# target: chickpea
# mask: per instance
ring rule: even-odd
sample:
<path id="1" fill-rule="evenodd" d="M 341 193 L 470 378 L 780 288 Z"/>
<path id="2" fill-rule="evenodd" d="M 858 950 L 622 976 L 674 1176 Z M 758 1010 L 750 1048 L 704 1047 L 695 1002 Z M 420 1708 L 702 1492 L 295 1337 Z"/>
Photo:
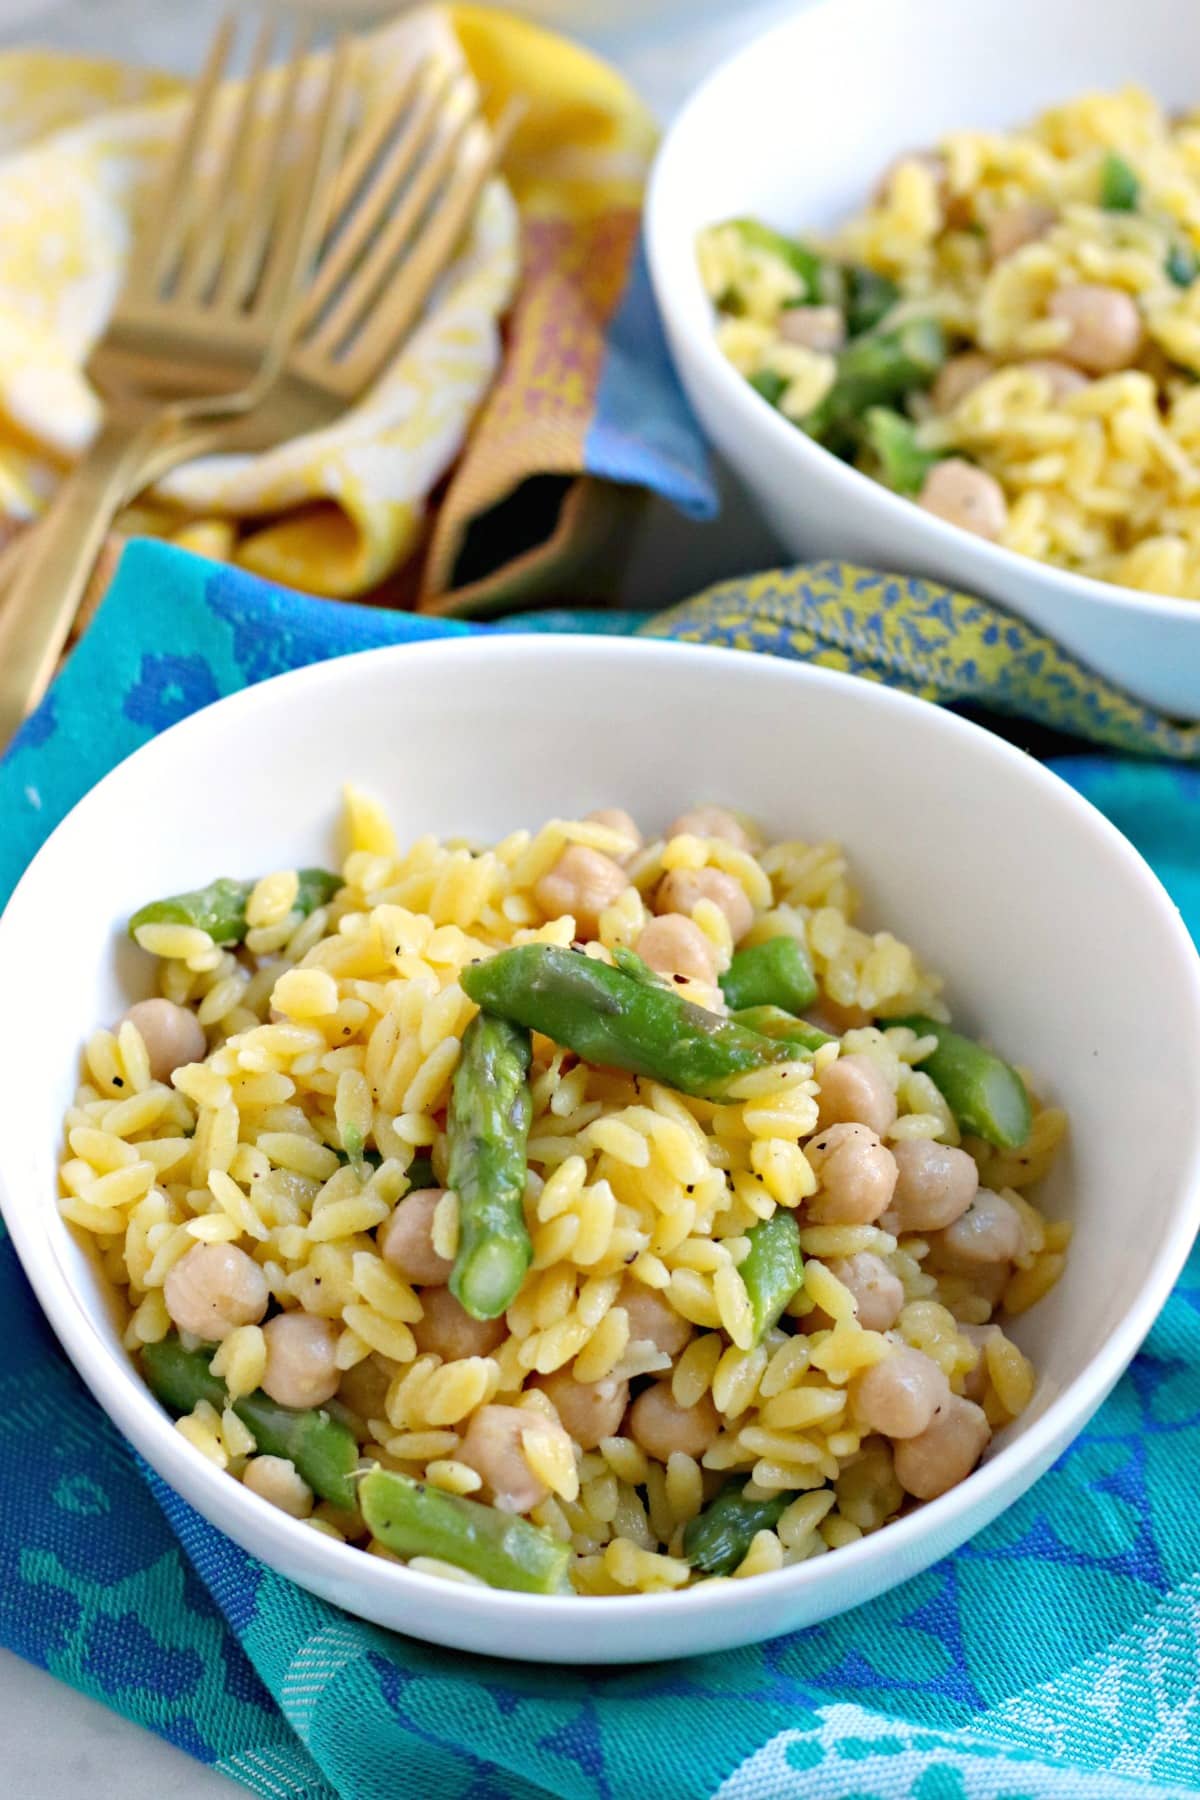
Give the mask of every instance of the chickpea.
<path id="1" fill-rule="evenodd" d="M 657 889 L 654 902 L 656 911 L 662 914 L 676 912 L 688 915 L 701 900 L 710 900 L 723 912 L 729 925 L 732 939 L 736 943 L 749 931 L 754 919 L 753 908 L 740 883 L 733 877 L 722 871 L 707 867 L 699 870 L 674 870 L 664 876 Z"/>
<path id="2" fill-rule="evenodd" d="M 986 1347 L 991 1337 L 999 1334 L 1000 1328 L 993 1324 L 975 1325 L 960 1323 L 958 1327 L 959 1334 L 967 1338 L 979 1352 L 977 1362 L 963 1377 L 963 1395 L 968 1399 L 981 1404 L 987 1385 Z"/>
<path id="3" fill-rule="evenodd" d="M 679 816 L 668 826 L 667 839 L 682 835 L 722 839 L 741 851 L 750 851 L 753 847 L 751 837 L 735 814 L 727 809 L 714 805 L 705 805 L 689 810 Z"/>
<path id="4" fill-rule="evenodd" d="M 701 1457 L 717 1435 L 720 1423 L 714 1404 L 707 1393 L 691 1408 L 680 1407 L 674 1399 L 669 1380 L 660 1380 L 643 1391 L 634 1402 L 628 1416 L 628 1433 L 651 1457 L 665 1464 L 672 1452 L 680 1451 L 696 1458 Z"/>
<path id="5" fill-rule="evenodd" d="M 580 1382 L 564 1367 L 536 1380 L 532 1385 L 539 1387 L 551 1401 L 566 1432 L 584 1450 L 594 1450 L 603 1438 L 616 1435 L 629 1402 L 629 1382 L 608 1377 L 592 1382 Z"/>
<path id="6" fill-rule="evenodd" d="M 177 1068 L 203 1059 L 207 1051 L 206 1033 L 193 1012 L 164 998 L 152 998 L 134 1003 L 123 1016 L 136 1027 L 144 1043 L 152 1076 L 156 1081 L 168 1082 Z"/>
<path id="7" fill-rule="evenodd" d="M 1079 370 L 1067 363 L 1051 358 L 1031 358 L 1018 365 L 1043 379 L 1049 387 L 1051 402 L 1057 404 L 1089 386 L 1088 378 Z"/>
<path id="8" fill-rule="evenodd" d="M 930 398 L 937 413 L 949 413 L 971 392 L 985 381 L 996 370 L 992 358 L 979 351 L 967 351 L 949 358 L 940 371 L 930 391 Z"/>
<path id="9" fill-rule="evenodd" d="M 805 1146 L 806 1157 L 818 1183 L 817 1193 L 806 1202 L 807 1220 L 815 1225 L 873 1224 L 887 1209 L 896 1184 L 896 1162 L 890 1150 L 881 1143 L 877 1133 L 862 1124 L 846 1122 L 828 1126 Z"/>
<path id="10" fill-rule="evenodd" d="M 990 1190 L 980 1189 L 970 1207 L 940 1233 L 938 1241 L 948 1266 L 969 1272 L 977 1266 L 1011 1262 L 1021 1251 L 1024 1236 L 1020 1215 L 1010 1201 Z"/>
<path id="11" fill-rule="evenodd" d="M 444 1286 L 449 1278 L 454 1263 L 439 1255 L 433 1246 L 432 1233 L 434 1215 L 445 1190 L 438 1188 L 414 1190 L 401 1200 L 377 1236 L 377 1244 L 383 1259 L 398 1270 L 407 1280 L 421 1286 Z"/>
<path id="12" fill-rule="evenodd" d="M 272 1455 L 257 1455 L 247 1463 L 242 1476 L 243 1485 L 293 1518 L 304 1519 L 312 1513 L 314 1500 L 313 1492 L 299 1474 L 290 1460 Z"/>
<path id="13" fill-rule="evenodd" d="M 847 1287 L 856 1301 L 858 1322 L 865 1329 L 882 1332 L 889 1330 L 894 1324 L 905 1302 L 904 1288 L 900 1280 L 880 1257 L 870 1252 L 860 1252 L 848 1258 L 832 1260 L 828 1266 L 831 1273 Z"/>
<path id="14" fill-rule="evenodd" d="M 846 337 L 845 319 L 839 308 L 831 305 L 789 307 L 779 317 L 777 324 L 779 335 L 784 341 L 819 353 L 834 354 L 843 347 Z"/>
<path id="15" fill-rule="evenodd" d="M 895 1473 L 905 1491 L 922 1501 L 934 1499 L 965 1479 L 975 1467 L 991 1436 L 989 1424 L 982 1408 L 966 1398 L 950 1395 L 938 1409 L 930 1423 L 922 1432 L 896 1444 L 894 1455 Z"/>
<path id="16" fill-rule="evenodd" d="M 1047 233 L 1056 222 L 1058 215 L 1054 208 L 1043 202 L 1035 200 L 1024 200 L 1001 210 L 987 223 L 985 236 L 989 255 L 993 263 L 1003 260 L 1028 244 L 1036 241 Z"/>
<path id="17" fill-rule="evenodd" d="M 887 1076 L 877 1063 L 864 1054 L 852 1054 L 840 1057 L 821 1072 L 818 1099 L 820 1128 L 841 1123 L 856 1123 L 864 1125 L 880 1136 L 889 1131 L 897 1119 L 897 1105 L 895 1095 Z"/>
<path id="18" fill-rule="evenodd" d="M 962 458 L 950 457 L 938 461 L 928 471 L 917 497 L 918 505 L 949 523 L 993 542 L 1001 536 L 1007 524 L 1008 510 L 1003 489 L 993 476 Z"/>
<path id="19" fill-rule="evenodd" d="M 641 848 L 643 841 L 642 833 L 633 818 L 626 810 L 619 808 L 601 808 L 589 812 L 586 816 L 587 822 L 595 823 L 620 834 L 629 841 L 629 855 Z"/>
<path id="20" fill-rule="evenodd" d="M 892 1207 L 897 1216 L 898 1229 L 904 1232 L 938 1230 L 951 1224 L 963 1214 L 971 1204 L 978 1188 L 978 1169 L 972 1157 L 963 1150 L 926 1139 L 912 1139 L 893 1144 L 892 1149 L 898 1172 Z"/>
<path id="21" fill-rule="evenodd" d="M 557 918 L 569 913 L 575 919 L 577 936 L 582 939 L 595 938 L 600 914 L 618 899 L 629 883 L 625 871 L 613 859 L 585 846 L 573 844 L 566 847 L 550 870 L 541 876 L 534 887 L 534 897 L 548 918 Z"/>
<path id="22" fill-rule="evenodd" d="M 1105 374 L 1129 366 L 1141 346 L 1143 331 L 1141 314 L 1134 299 L 1124 290 L 1099 284 L 1079 283 L 1064 286 L 1051 297 L 1048 308 L 1051 317 L 1065 322 L 1070 331 L 1059 352 L 1063 359 L 1090 374 Z"/>
<path id="23" fill-rule="evenodd" d="M 873 1365 L 855 1378 L 852 1386 L 853 1406 L 858 1419 L 870 1430 L 892 1439 L 906 1439 L 916 1436 L 927 1428 L 937 1411 L 950 1397 L 949 1382 L 939 1366 L 923 1353 L 904 1344 L 898 1344 L 885 1359 Z"/>
<path id="24" fill-rule="evenodd" d="M 692 1335 L 692 1325 L 681 1316 L 664 1296 L 631 1276 L 625 1275 L 615 1303 L 624 1308 L 629 1319 L 629 1337 L 631 1341 L 650 1341 L 661 1353 L 674 1357 L 686 1346 Z"/>
<path id="25" fill-rule="evenodd" d="M 335 1354 L 340 1329 L 334 1321 L 300 1312 L 278 1314 L 262 1328 L 267 1346 L 266 1367 L 262 1382 L 263 1390 L 280 1405 L 305 1409 L 323 1406 L 337 1391 L 341 1374 L 336 1365 Z"/>
<path id="26" fill-rule="evenodd" d="M 232 1244 L 200 1244 L 187 1251 L 170 1269 L 164 1282 L 164 1300 L 171 1319 L 177 1327 L 207 1342 L 220 1342 L 239 1326 L 261 1321 L 267 1309 L 270 1293 L 261 1267 L 246 1253 Z"/>
<path id="27" fill-rule="evenodd" d="M 410 1327 L 419 1350 L 423 1353 L 435 1353 L 447 1362 L 464 1358 L 489 1355 L 505 1337 L 507 1328 L 503 1317 L 492 1320 L 477 1320 L 468 1314 L 446 1287 L 431 1287 L 421 1293 L 422 1318 Z"/>
<path id="28" fill-rule="evenodd" d="M 483 1496 L 500 1511 L 512 1513 L 528 1513 L 546 1498 L 550 1489 L 530 1467 L 524 1453 L 525 1438 L 533 1433 L 567 1438 L 562 1426 L 529 1409 L 491 1404 L 479 1408 L 472 1417 L 456 1456 L 483 1478 Z"/>
<path id="29" fill-rule="evenodd" d="M 716 956 L 712 943 L 692 919 L 681 913 L 666 913 L 650 920 L 640 933 L 634 946 L 637 954 L 654 970 L 669 977 L 680 976 L 710 985 L 717 982 Z"/>

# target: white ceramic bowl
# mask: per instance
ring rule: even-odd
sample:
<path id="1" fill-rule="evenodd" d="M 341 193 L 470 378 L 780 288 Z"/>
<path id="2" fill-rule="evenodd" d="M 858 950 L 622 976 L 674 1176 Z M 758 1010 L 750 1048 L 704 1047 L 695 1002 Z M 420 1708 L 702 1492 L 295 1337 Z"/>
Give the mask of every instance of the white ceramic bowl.
<path id="1" fill-rule="evenodd" d="M 1200 717 L 1200 607 L 1193 601 L 1148 596 L 1040 564 L 953 527 L 894 494 L 820 448 L 764 402 L 722 356 L 713 337 L 713 314 L 696 270 L 695 239 L 700 228 L 733 215 L 756 215 L 790 232 L 827 229 L 858 208 L 894 155 L 957 127 L 1003 128 L 1020 124 L 1046 105 L 1089 89 L 1141 83 L 1169 106 L 1194 106 L 1200 97 L 1200 8 L 1158 0 L 969 0 L 821 0 L 737 53 L 702 85 L 668 132 L 654 171 L 647 207 L 647 243 L 655 290 L 683 383 L 707 432 L 753 493 L 785 545 L 799 557 L 841 555 L 878 567 L 927 575 L 996 600 L 1050 633 L 1086 663 L 1150 704 L 1178 717 Z"/>
<path id="2" fill-rule="evenodd" d="M 879 686 L 762 657 L 660 643 L 515 637 L 374 651 L 283 676 L 198 713 L 136 753 L 80 803 L 35 859 L 0 922 L 0 984 L 13 1043 L 0 1087 L 0 1200 L 23 1263 L 62 1342 L 92 1391 L 149 1463 L 215 1525 L 294 1580 L 368 1618 L 437 1642 L 514 1657 L 596 1662 L 694 1654 L 780 1633 L 867 1600 L 952 1549 L 1025 1489 L 1077 1432 L 1129 1361 L 1168 1293 L 1200 1221 L 1200 966 L 1177 913 L 1142 860 L 1102 817 L 1042 767 L 977 727 Z M 345 776 L 385 798 L 404 837 L 427 831 L 493 837 L 553 815 L 620 803 L 654 826 L 701 797 L 746 807 L 774 833 L 841 838 L 864 888 L 868 917 L 893 928 L 947 975 L 955 1016 L 1036 1067 L 1071 1114 L 1072 1140 L 1045 1197 L 1051 1213 L 1074 1217 L 1078 1234 L 1062 1284 L 1015 1329 L 1040 1371 L 1033 1405 L 967 1483 L 868 1540 L 775 1576 L 656 1597 L 546 1599 L 452 1585 L 377 1560 L 311 1532 L 215 1469 L 170 1426 L 122 1351 L 102 1282 L 55 1210 L 56 1159 L 83 1038 L 149 986 L 149 963 L 123 936 L 123 922 L 142 900 L 212 878 L 327 858 Z"/>

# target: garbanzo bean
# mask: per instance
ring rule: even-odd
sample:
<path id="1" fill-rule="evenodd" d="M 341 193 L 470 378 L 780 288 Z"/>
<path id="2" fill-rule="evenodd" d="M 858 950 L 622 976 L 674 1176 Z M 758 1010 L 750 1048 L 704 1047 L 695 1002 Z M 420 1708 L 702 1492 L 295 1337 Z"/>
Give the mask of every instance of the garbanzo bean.
<path id="1" fill-rule="evenodd" d="M 144 1043 L 152 1077 L 157 1081 L 169 1082 L 176 1068 L 204 1059 L 207 1049 L 205 1032 L 194 1012 L 163 998 L 152 998 L 134 1003 L 123 1016 L 136 1027 Z"/>
<path id="2" fill-rule="evenodd" d="M 941 1404 L 926 1428 L 921 1432 L 896 1443 L 894 1454 L 895 1473 L 903 1488 L 917 1499 L 934 1499 L 962 1481 L 974 1469 L 992 1434 L 984 1411 L 970 1400 L 951 1394 Z"/>
<path id="3" fill-rule="evenodd" d="M 477 1320 L 467 1313 L 446 1286 L 424 1288 L 421 1293 L 422 1317 L 411 1326 L 419 1351 L 437 1354 L 445 1361 L 490 1354 L 508 1333 L 504 1317 L 488 1320 Z"/>
<path id="4" fill-rule="evenodd" d="M 874 1223 L 888 1208 L 896 1183 L 896 1163 L 893 1155 L 870 1127 L 856 1123 L 839 1123 L 827 1127 L 805 1145 L 805 1154 L 818 1183 L 818 1190 L 806 1203 L 807 1218 L 813 1224 L 846 1225 Z"/>
<path id="5" fill-rule="evenodd" d="M 1008 514 L 1007 501 L 999 482 L 984 470 L 959 457 L 949 457 L 935 463 L 926 476 L 918 495 L 918 505 L 961 529 L 991 540 L 999 538 L 1006 527 Z"/>
<path id="6" fill-rule="evenodd" d="M 694 921 L 682 913 L 667 913 L 651 919 L 639 934 L 634 947 L 637 954 L 654 970 L 669 977 L 681 976 L 711 985 L 717 981 L 715 952 L 711 941 Z"/>
<path id="7" fill-rule="evenodd" d="M 842 1123 L 860 1123 L 881 1136 L 895 1124 L 898 1110 L 894 1091 L 885 1073 L 871 1057 L 857 1053 L 840 1057 L 823 1069 L 819 1078 L 818 1108 L 820 1128 Z"/>
<path id="8" fill-rule="evenodd" d="M 340 1330 L 334 1321 L 300 1312 L 278 1314 L 262 1328 L 267 1347 L 267 1360 L 262 1382 L 263 1390 L 280 1405 L 297 1408 L 312 1408 L 324 1405 L 337 1392 L 340 1376 L 334 1357 Z"/>
<path id="9" fill-rule="evenodd" d="M 629 1382 L 608 1377 L 594 1382 L 580 1382 L 565 1368 L 536 1379 L 536 1383 L 552 1402 L 565 1430 L 585 1450 L 594 1449 L 603 1438 L 617 1434 L 629 1400 Z"/>
<path id="10" fill-rule="evenodd" d="M 260 1322 L 268 1307 L 269 1289 L 260 1265 L 234 1244 L 200 1244 L 186 1252 L 168 1271 L 164 1284 L 163 1298 L 174 1325 L 207 1342 L 220 1342 L 240 1325 Z"/>
<path id="11" fill-rule="evenodd" d="M 710 1396 L 706 1394 L 693 1406 L 683 1408 L 674 1399 L 669 1380 L 661 1380 L 645 1390 L 634 1402 L 628 1417 L 628 1433 L 651 1456 L 664 1464 L 676 1450 L 698 1459 L 709 1447 L 719 1430 L 719 1418 Z"/>
<path id="12" fill-rule="evenodd" d="M 379 1232 L 377 1240 L 381 1256 L 411 1282 L 421 1286 L 442 1286 L 448 1281 L 453 1265 L 451 1261 L 440 1256 L 433 1246 L 432 1235 L 433 1217 L 446 1190 L 438 1188 L 414 1190 L 404 1197 Z"/>
<path id="13" fill-rule="evenodd" d="M 710 900 L 724 913 L 734 942 L 738 942 L 750 929 L 754 916 L 753 907 L 740 883 L 732 876 L 721 870 L 707 867 L 697 870 L 678 869 L 668 872 L 659 884 L 655 896 L 655 909 L 659 914 L 678 913 L 689 915 L 701 900 Z"/>
<path id="14" fill-rule="evenodd" d="M 620 896 L 628 885 L 627 876 L 619 863 L 597 851 L 582 845 L 573 844 L 566 847 L 552 867 L 535 884 L 534 897 L 548 918 L 557 918 L 569 913 L 575 919 L 577 936 L 586 939 L 596 936 L 600 914 Z"/>
<path id="15" fill-rule="evenodd" d="M 900 1344 L 888 1356 L 855 1378 L 851 1390 L 854 1411 L 861 1422 L 870 1430 L 892 1439 L 914 1438 L 929 1426 L 937 1409 L 950 1398 L 950 1390 L 946 1376 L 932 1359 L 916 1349 Z"/>
<path id="16" fill-rule="evenodd" d="M 892 1207 L 897 1216 L 899 1229 L 907 1233 L 942 1229 L 961 1216 L 970 1205 L 978 1189 L 978 1169 L 972 1157 L 963 1150 L 926 1139 L 910 1139 L 893 1145 L 893 1154 L 897 1169 L 897 1180 Z"/>

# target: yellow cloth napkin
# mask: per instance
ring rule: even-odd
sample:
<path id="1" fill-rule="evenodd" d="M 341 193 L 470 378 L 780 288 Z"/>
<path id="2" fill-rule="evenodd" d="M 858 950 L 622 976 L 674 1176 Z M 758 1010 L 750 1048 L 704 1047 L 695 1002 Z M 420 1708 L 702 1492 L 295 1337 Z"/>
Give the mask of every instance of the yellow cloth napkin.
<path id="1" fill-rule="evenodd" d="M 256 456 L 212 456 L 174 472 L 128 522 L 233 560 L 263 575 L 317 593 L 344 597 L 371 591 L 425 550 L 418 590 L 436 607 L 471 523 L 534 474 L 583 475 L 582 431 L 571 422 L 581 358 L 594 369 L 633 254 L 641 190 L 655 138 L 649 120 L 623 81 L 589 54 L 501 13 L 464 7 L 413 12 L 358 42 L 352 70 L 356 104 L 362 117 L 386 102 L 413 58 L 429 53 L 475 77 L 491 117 L 518 91 L 529 106 L 501 179 L 493 180 L 432 310 L 370 392 L 331 428 Z M 131 236 L 184 112 L 184 85 L 169 76 L 41 52 L 0 53 L 0 450 L 0 525 L 14 529 L 41 509 L 65 464 L 86 446 L 99 409 L 80 369 L 118 290 Z M 505 351 L 499 323 L 514 297 L 522 259 L 529 273 Z M 547 373 L 546 343 L 557 340 L 564 365 Z M 441 484 L 436 525 L 430 526 L 431 497 Z"/>

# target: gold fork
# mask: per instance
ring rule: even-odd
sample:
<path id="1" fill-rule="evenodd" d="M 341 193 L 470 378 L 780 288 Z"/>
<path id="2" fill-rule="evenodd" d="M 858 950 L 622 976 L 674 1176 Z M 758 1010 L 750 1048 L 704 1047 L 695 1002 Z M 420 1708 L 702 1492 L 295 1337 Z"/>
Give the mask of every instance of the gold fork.
<path id="1" fill-rule="evenodd" d="M 171 421 L 155 433 L 127 478 L 122 500 L 153 484 L 180 463 L 215 451 L 258 452 L 333 423 L 376 379 L 410 331 L 468 227 L 484 185 L 500 163 L 525 107 L 511 102 L 488 134 L 477 113 L 475 97 L 461 77 L 451 77 L 431 59 L 413 66 L 390 101 L 359 132 L 338 170 L 309 291 L 301 306 L 296 336 L 283 371 L 250 408 L 231 419 Z M 29 545 L 43 527 L 37 524 L 0 551 L 0 598 Z"/>
<path id="2" fill-rule="evenodd" d="M 157 430 L 197 417 L 211 418 L 249 407 L 276 374 L 296 325 L 299 292 L 320 227 L 345 87 L 347 44 L 340 41 L 317 78 L 316 114 L 300 155 L 289 159 L 290 139 L 296 128 L 311 27 L 300 28 L 285 66 L 268 70 L 278 27 L 266 16 L 256 35 L 249 70 L 236 101 L 217 101 L 236 29 L 228 16 L 217 33 L 167 175 L 137 241 L 113 316 L 87 362 L 86 373 L 105 403 L 101 426 L 90 450 L 64 482 L 20 566 L 0 616 L 0 749 L 5 745 L 46 689 L 110 519 Z"/>
<path id="3" fill-rule="evenodd" d="M 254 406 L 230 421 L 196 421 L 158 433 L 136 469 L 137 488 L 148 487 L 181 462 L 215 451 L 257 452 L 330 425 L 369 388 L 408 336 L 470 223 L 484 185 L 498 166 L 524 107 L 512 101 L 490 131 L 481 118 L 473 92 L 463 77 L 450 77 L 430 60 L 412 69 L 391 104 L 363 129 L 336 176 L 328 223 L 289 355 L 279 376 Z"/>

